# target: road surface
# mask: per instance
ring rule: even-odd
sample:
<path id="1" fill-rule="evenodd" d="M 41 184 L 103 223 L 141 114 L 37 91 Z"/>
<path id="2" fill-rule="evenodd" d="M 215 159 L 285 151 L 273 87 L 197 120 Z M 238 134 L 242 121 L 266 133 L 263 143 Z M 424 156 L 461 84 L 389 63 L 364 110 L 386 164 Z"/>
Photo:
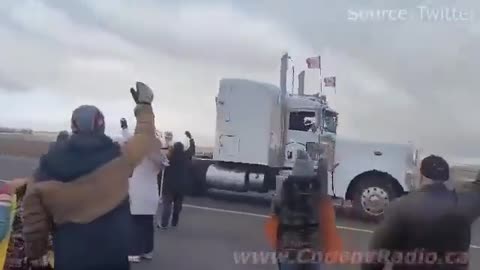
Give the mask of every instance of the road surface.
<path id="1" fill-rule="evenodd" d="M 278 269 L 267 259 L 263 264 L 259 260 L 255 263 L 249 252 L 271 252 L 263 233 L 263 225 L 269 210 L 267 203 L 262 200 L 246 198 L 242 196 L 231 197 L 219 194 L 214 194 L 208 198 L 187 198 L 178 228 L 164 231 L 157 230 L 155 236 L 155 253 L 152 261 L 144 261 L 133 266 L 133 270 L 182 269 L 211 270 L 240 269 Z M 373 224 L 366 224 L 344 216 L 339 212 L 337 223 L 346 250 L 357 251 L 365 250 L 374 228 Z M 37 163 L 31 160 L 6 157 L 0 157 L 0 179 L 8 179 L 13 177 L 29 175 Z M 473 236 L 472 240 L 470 269 L 480 269 L 480 223 L 476 222 L 472 229 Z M 336 266 L 328 269 L 359 269 L 358 266 Z"/>
<path id="2" fill-rule="evenodd" d="M 157 230 L 155 238 L 155 256 L 152 262 L 143 262 L 134 266 L 133 270 L 150 270 L 164 268 L 169 269 L 190 269 L 194 267 L 199 270 L 218 269 L 277 269 L 271 263 L 261 264 L 259 257 L 256 265 L 253 257 L 247 257 L 246 252 L 254 252 L 271 251 L 263 235 L 263 225 L 269 210 L 267 206 L 256 202 L 250 202 L 244 203 L 227 201 L 222 198 L 189 198 L 182 213 L 181 223 L 177 229 L 164 231 Z M 355 251 L 364 251 L 368 244 L 374 225 L 356 221 L 338 213 L 337 224 L 346 250 Z M 477 269 L 480 264 L 480 224 L 474 224 L 472 246 L 470 255 L 472 259 L 470 269 Z M 358 266 L 332 266 L 328 269 L 359 269 Z M 245 264 L 241 263 L 241 252 L 244 252 L 244 259 L 249 261 Z"/>

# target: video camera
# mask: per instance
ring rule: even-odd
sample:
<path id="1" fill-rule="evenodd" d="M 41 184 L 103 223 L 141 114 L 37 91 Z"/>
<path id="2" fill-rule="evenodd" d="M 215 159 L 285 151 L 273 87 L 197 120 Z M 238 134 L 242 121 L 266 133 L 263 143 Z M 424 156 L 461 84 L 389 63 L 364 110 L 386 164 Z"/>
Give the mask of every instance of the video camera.
<path id="1" fill-rule="evenodd" d="M 296 226 L 318 223 L 317 214 L 315 210 L 319 199 L 320 185 L 316 176 L 299 176 L 291 175 L 283 182 L 281 190 L 282 190 L 280 204 L 282 215 L 280 215 L 280 222 L 285 225 Z"/>
<path id="2" fill-rule="evenodd" d="M 279 219 L 279 228 L 278 233 L 279 247 L 280 251 L 296 251 L 304 249 L 319 250 L 319 244 L 320 240 L 319 235 L 319 227 L 320 201 L 322 197 L 326 192 L 327 176 L 327 168 L 325 160 L 321 158 L 315 170 L 314 162 L 305 151 L 299 149 L 292 173 L 281 183 L 281 187 L 278 191 L 276 200 L 274 200 L 274 210 Z"/>

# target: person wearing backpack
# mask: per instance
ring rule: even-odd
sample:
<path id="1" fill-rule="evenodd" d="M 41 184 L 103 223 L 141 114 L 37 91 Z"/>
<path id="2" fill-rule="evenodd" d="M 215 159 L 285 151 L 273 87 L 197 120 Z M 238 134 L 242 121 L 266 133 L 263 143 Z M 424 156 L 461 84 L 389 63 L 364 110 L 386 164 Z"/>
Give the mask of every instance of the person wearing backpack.
<path id="1" fill-rule="evenodd" d="M 323 269 L 325 264 L 339 264 L 342 247 L 342 242 L 336 227 L 336 221 L 334 208 L 330 198 L 325 193 L 323 181 L 327 181 L 327 176 L 323 174 L 317 175 L 312 162 L 305 151 L 299 150 L 291 175 L 284 181 L 277 197 L 272 201 L 273 212 L 269 217 L 265 225 L 265 232 L 269 243 L 278 255 L 278 270 L 316 270 Z M 301 186 L 315 186 L 318 188 L 308 189 L 302 189 Z M 298 247 L 298 239 L 302 239 L 301 247 Z M 304 197 L 309 192 L 310 196 Z"/>

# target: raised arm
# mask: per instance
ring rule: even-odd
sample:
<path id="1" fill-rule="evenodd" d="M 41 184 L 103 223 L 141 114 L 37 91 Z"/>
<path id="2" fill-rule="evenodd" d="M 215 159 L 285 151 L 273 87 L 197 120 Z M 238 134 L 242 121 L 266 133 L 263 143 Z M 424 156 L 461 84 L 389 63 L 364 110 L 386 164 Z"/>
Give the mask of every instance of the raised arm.
<path id="1" fill-rule="evenodd" d="M 128 129 L 122 129 L 122 138 L 126 141 L 128 141 L 131 137 L 131 135 Z"/>
<path id="2" fill-rule="evenodd" d="M 136 167 L 149 153 L 155 142 L 155 128 L 154 119 L 155 119 L 151 103 L 153 99 L 153 91 L 145 84 L 137 81 L 136 86 L 137 90 L 132 88 L 131 91 L 133 97 L 137 105 L 135 109 L 136 125 L 134 134 L 122 147 L 123 156 L 124 156 L 132 169 Z"/>
<path id="3" fill-rule="evenodd" d="M 155 139 L 155 145 L 154 145 L 149 157 L 155 164 L 159 170 L 161 170 L 165 167 L 169 165 L 169 163 L 168 159 L 166 155 L 162 149 L 162 144 L 160 140 L 159 139 Z"/>
<path id="4" fill-rule="evenodd" d="M 36 189 L 33 183 L 27 185 L 27 190 L 23 202 L 23 234 L 25 242 L 25 252 L 27 257 L 31 260 L 35 260 L 40 258 L 46 254 L 48 250 L 48 239 L 49 237 L 51 220 L 48 215 L 45 206 L 42 202 L 42 197 L 38 189 Z"/>
<path id="5" fill-rule="evenodd" d="M 186 131 L 185 134 L 189 139 L 189 147 L 186 151 L 186 152 L 188 159 L 190 159 L 195 155 L 196 151 L 195 142 L 193 138 L 192 137 L 191 133 L 188 131 Z"/>
<path id="6" fill-rule="evenodd" d="M 457 193 L 459 197 L 460 203 L 466 214 L 473 221 L 480 217 L 480 174 L 475 181 L 471 182 L 467 182 L 459 184 L 456 188 Z"/>

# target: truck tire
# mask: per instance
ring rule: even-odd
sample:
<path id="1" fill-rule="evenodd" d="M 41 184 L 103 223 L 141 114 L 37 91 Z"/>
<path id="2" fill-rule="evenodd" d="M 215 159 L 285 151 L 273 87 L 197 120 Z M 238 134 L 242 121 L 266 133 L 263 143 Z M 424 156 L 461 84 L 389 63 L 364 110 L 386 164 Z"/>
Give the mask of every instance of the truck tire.
<path id="1" fill-rule="evenodd" d="M 353 192 L 353 208 L 356 215 L 367 221 L 379 222 L 383 217 L 383 214 L 390 201 L 399 196 L 394 187 L 392 179 L 386 176 L 371 174 L 373 175 L 366 175 L 359 180 L 355 186 Z"/>

